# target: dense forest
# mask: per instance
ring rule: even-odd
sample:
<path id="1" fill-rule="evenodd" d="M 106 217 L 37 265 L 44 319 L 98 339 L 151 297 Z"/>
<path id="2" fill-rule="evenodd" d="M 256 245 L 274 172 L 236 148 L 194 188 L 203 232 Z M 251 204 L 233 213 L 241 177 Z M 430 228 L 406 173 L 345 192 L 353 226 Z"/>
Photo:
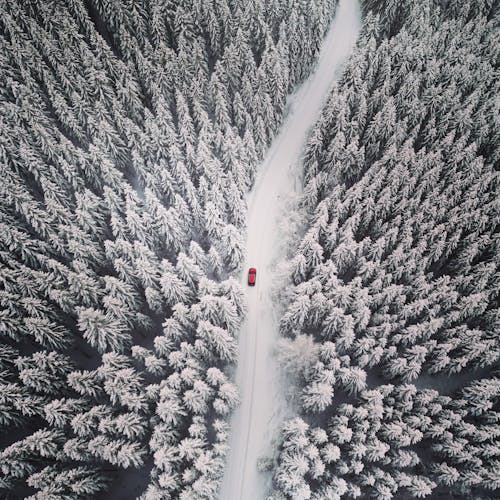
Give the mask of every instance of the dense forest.
<path id="1" fill-rule="evenodd" d="M 500 480 L 499 275 L 499 143 L 498 4 L 493 1 L 422 1 L 364 0 L 364 31 L 338 85 L 334 88 L 303 154 L 304 184 L 301 208 L 307 220 L 302 237 L 290 251 L 287 286 L 280 326 L 283 336 L 280 355 L 285 368 L 294 374 L 298 415 L 284 424 L 275 459 L 273 499 L 402 498 L 499 498 Z"/>
<path id="2" fill-rule="evenodd" d="M 0 173 L 0 497 L 8 499 L 216 499 L 228 451 L 229 417 L 240 400 L 232 371 L 238 357 L 238 333 L 245 314 L 245 294 L 237 278 L 245 253 L 246 195 L 253 185 L 257 168 L 287 112 L 287 95 L 313 71 L 321 40 L 333 18 L 338 0 L 2 0 L 0 7 Z M 273 471 L 271 499 L 404 498 L 498 498 L 500 488 L 499 253 L 499 10 L 496 0 L 363 0 L 363 31 L 309 138 L 303 157 L 303 192 L 295 219 L 303 222 L 289 252 L 286 283 L 280 294 L 282 306 L 278 355 L 292 382 L 297 414 L 285 422 L 272 459 L 263 462 Z"/>
<path id="3" fill-rule="evenodd" d="M 0 385 L 0 494 L 1 498 L 64 499 L 111 498 L 117 483 L 126 483 L 128 498 L 216 498 L 227 450 L 228 416 L 239 400 L 229 367 L 237 360 L 237 333 L 245 308 L 242 287 L 230 274 L 240 267 L 244 251 L 245 195 L 253 182 L 255 169 L 284 116 L 286 96 L 312 69 L 321 39 L 333 16 L 336 0 L 251 0 L 109 0 L 3 0 L 1 6 L 0 156 L 1 160 L 0 207 Z"/>

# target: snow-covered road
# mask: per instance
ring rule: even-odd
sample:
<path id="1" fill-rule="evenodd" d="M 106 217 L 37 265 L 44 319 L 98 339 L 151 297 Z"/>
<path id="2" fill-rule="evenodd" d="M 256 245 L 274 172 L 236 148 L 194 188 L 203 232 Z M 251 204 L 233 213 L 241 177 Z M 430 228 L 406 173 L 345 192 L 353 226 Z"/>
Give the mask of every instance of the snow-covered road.
<path id="1" fill-rule="evenodd" d="M 299 158 L 310 128 L 319 114 L 322 105 L 334 80 L 338 77 L 344 62 L 353 47 L 360 28 L 360 9 L 358 0 L 340 0 L 335 19 L 323 43 L 316 69 L 311 76 L 290 99 L 290 112 L 260 169 L 256 183 L 249 197 L 247 256 L 242 281 L 245 287 L 248 267 L 257 267 L 257 285 L 253 288 L 248 287 L 248 313 L 240 333 L 239 348 L 240 352 L 236 378 L 242 401 L 233 418 L 227 465 L 220 496 L 221 500 L 263 500 L 270 485 L 270 475 L 257 472 L 257 459 L 268 452 L 271 440 L 289 411 L 281 385 L 277 364 L 272 354 L 273 347 L 278 338 L 278 317 L 271 300 L 273 265 L 281 248 L 282 236 L 279 231 L 278 216 L 283 209 L 283 205 L 296 188 L 296 175 L 292 167 Z"/>

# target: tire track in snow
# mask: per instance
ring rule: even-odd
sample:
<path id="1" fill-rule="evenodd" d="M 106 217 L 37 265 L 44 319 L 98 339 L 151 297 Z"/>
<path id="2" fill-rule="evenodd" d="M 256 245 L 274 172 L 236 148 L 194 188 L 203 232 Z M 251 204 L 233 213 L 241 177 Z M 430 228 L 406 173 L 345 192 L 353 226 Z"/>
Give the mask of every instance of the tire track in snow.
<path id="1" fill-rule="evenodd" d="M 254 377 L 252 377 L 252 381 L 250 395 L 250 404 L 247 419 L 250 421 L 253 408 L 255 381 Z M 247 463 L 248 459 L 248 443 L 250 439 L 251 429 L 250 424 L 247 429 L 245 445 L 245 452 L 243 456 L 243 463 Z M 255 325 L 254 332 L 254 348 L 253 365 L 255 370 L 257 354 L 258 336 L 257 334 L 258 330 L 257 325 Z M 239 498 L 243 498 L 243 491 L 244 483 L 242 480 L 240 487 Z"/>
<path id="2" fill-rule="evenodd" d="M 273 262 L 278 257 L 281 239 L 277 217 L 283 208 L 288 196 L 296 191 L 297 177 L 292 168 L 295 162 L 299 159 L 309 131 L 319 114 L 333 82 L 340 73 L 342 66 L 352 49 L 360 28 L 360 15 L 359 0 L 340 0 L 335 19 L 322 45 L 316 68 L 311 76 L 289 100 L 290 112 L 259 171 L 257 179 L 248 201 L 247 256 L 241 282 L 246 287 L 248 267 L 257 267 L 257 280 L 255 288 L 248 288 L 248 313 L 240 331 L 238 364 L 236 378 L 241 397 L 241 405 L 233 414 L 226 469 L 220 495 L 220 500 L 263 500 L 271 484 L 270 474 L 257 472 L 257 461 L 260 456 L 270 451 L 271 440 L 290 411 L 283 391 L 280 386 L 280 374 L 271 350 L 279 336 L 278 320 L 275 316 L 271 299 L 272 271 Z"/>

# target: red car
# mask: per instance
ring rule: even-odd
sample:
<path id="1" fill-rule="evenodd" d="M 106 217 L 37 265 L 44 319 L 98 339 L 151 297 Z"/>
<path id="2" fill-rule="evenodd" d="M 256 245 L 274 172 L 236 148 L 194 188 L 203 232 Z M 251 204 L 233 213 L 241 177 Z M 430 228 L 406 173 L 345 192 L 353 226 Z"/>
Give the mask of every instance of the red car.
<path id="1" fill-rule="evenodd" d="M 250 268 L 248 272 L 248 285 L 251 286 L 255 286 L 256 280 L 256 274 L 257 272 L 255 268 Z"/>

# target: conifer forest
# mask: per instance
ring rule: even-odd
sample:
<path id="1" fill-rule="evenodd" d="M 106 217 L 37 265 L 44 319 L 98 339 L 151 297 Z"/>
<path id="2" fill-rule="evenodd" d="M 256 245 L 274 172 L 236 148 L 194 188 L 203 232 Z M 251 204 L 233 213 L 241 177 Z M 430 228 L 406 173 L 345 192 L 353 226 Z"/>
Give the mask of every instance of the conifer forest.
<path id="1" fill-rule="evenodd" d="M 0 0 L 0 498 L 39 500 L 181 500 L 494 499 L 500 497 L 500 77 L 500 6 L 496 0 Z M 271 200 L 262 219 L 280 217 L 280 254 L 252 263 L 247 234 L 266 240 L 265 219 L 248 230 L 252 199 L 264 186 L 263 167 L 272 169 L 278 142 L 301 149 L 292 171 L 297 192 Z M 266 492 L 261 499 L 227 464 L 235 456 L 247 460 L 249 441 L 266 430 L 244 419 L 247 406 L 282 420 L 257 464 L 249 464 Z M 320 68 L 331 68 L 331 80 L 318 113 L 299 142 L 287 120 L 309 104 L 308 86 Z M 358 13 L 360 28 L 344 60 L 334 63 L 324 37 L 342 43 L 336 30 L 348 8 Z M 267 398 L 276 408 L 263 407 L 270 384 L 256 354 L 259 345 L 280 369 L 286 412 L 280 398 Z M 248 287 L 248 262 L 257 266 L 256 287 Z M 236 379 L 244 359 L 251 364 L 244 385 Z M 265 324 L 276 331 L 276 342 L 264 342 Z"/>

